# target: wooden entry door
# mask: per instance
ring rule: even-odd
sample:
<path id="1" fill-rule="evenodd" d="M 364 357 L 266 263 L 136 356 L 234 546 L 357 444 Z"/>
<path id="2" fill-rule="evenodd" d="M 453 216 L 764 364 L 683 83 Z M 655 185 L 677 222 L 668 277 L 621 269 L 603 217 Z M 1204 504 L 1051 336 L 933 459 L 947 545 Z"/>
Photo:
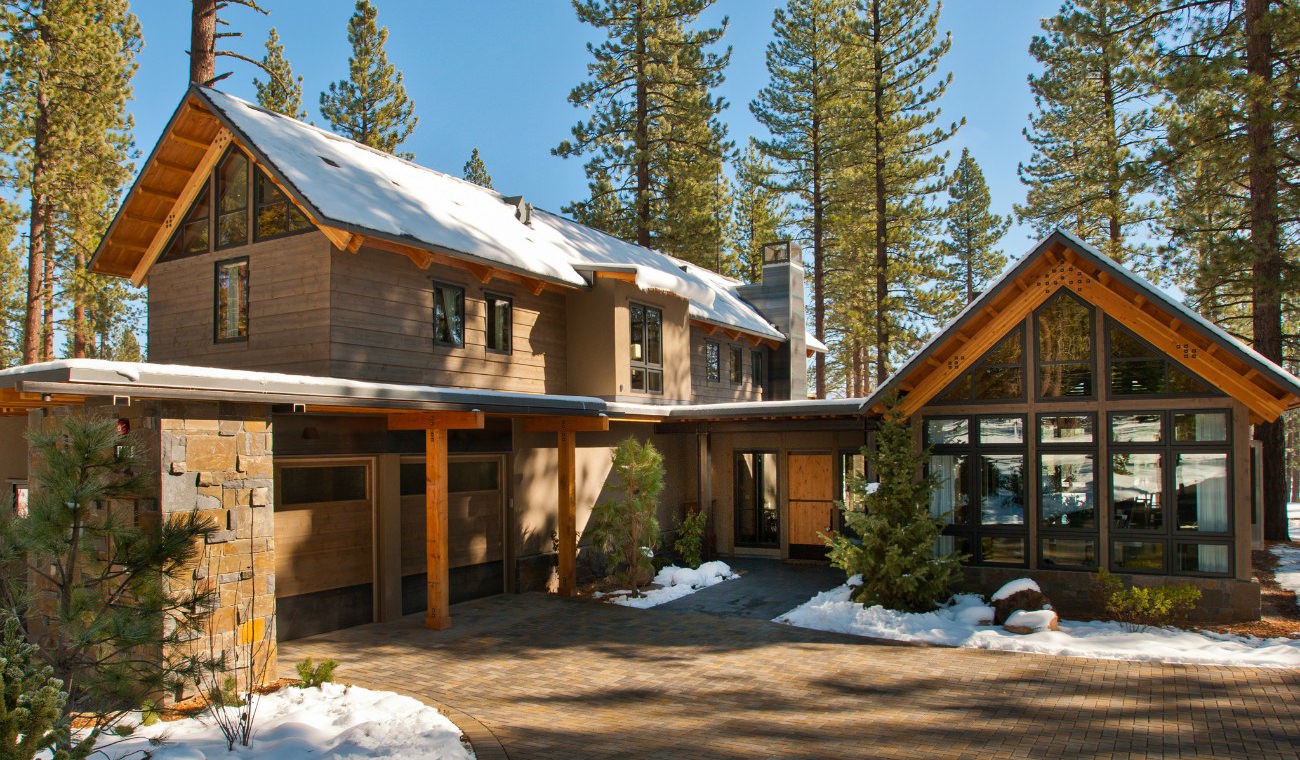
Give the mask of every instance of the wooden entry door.
<path id="1" fill-rule="evenodd" d="M 832 453 L 790 453 L 788 457 L 788 470 L 789 476 L 788 497 L 789 517 L 788 526 L 789 556 L 793 559 L 825 559 L 827 549 L 820 535 L 832 532 L 835 514 L 835 482 Z"/>

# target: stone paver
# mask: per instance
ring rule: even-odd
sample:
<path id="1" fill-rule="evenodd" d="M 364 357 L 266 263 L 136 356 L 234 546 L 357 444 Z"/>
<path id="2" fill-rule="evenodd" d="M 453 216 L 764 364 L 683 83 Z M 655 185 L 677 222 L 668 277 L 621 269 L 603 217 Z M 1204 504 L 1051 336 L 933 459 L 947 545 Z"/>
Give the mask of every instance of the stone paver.
<path id="1" fill-rule="evenodd" d="M 281 644 L 280 663 L 286 675 L 303 656 L 337 658 L 339 680 L 411 694 L 465 712 L 481 723 L 470 735 L 489 729 L 510 758 L 785 758 L 1192 757 L 1293 758 L 1300 755 L 1300 671 L 1145 664 L 901 645 L 798 629 L 758 620 L 669 610 L 635 610 L 597 603 L 528 594 L 488 598 L 452 607 L 453 629 L 440 632 L 426 631 L 418 614 L 393 623 L 364 626 Z"/>

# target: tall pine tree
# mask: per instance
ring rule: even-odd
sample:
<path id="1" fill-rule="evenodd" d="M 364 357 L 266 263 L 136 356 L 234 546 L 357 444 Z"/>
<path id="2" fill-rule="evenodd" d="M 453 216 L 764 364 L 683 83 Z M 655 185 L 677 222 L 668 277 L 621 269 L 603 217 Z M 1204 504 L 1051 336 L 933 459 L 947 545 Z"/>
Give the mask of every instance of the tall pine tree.
<path id="1" fill-rule="evenodd" d="M 267 81 L 263 82 L 255 77 L 253 81 L 256 91 L 258 104 L 268 110 L 286 115 L 296 119 L 306 119 L 307 114 L 302 105 L 302 76 L 295 78 L 276 29 L 272 26 L 265 44 L 266 52 L 261 62 L 261 67 L 268 75 Z"/>
<path id="2" fill-rule="evenodd" d="M 320 111 L 334 131 L 358 142 L 388 153 L 396 153 L 398 148 L 412 133 L 418 121 L 404 87 L 402 75 L 388 60 L 384 49 L 389 31 L 378 25 L 376 8 L 367 0 L 357 0 L 354 13 L 348 24 L 348 40 L 353 51 L 349 61 L 349 78 L 330 84 L 326 93 L 320 94 Z M 402 157 L 413 158 L 413 154 L 403 153 Z"/>
<path id="3" fill-rule="evenodd" d="M 775 163 L 771 186 L 792 195 L 802 238 L 809 246 L 812 305 L 812 332 L 821 341 L 828 339 L 826 322 L 828 238 L 827 217 L 831 202 L 829 177 L 839 128 L 836 118 L 841 101 L 840 79 L 843 50 L 841 41 L 850 22 L 850 0 L 789 0 L 785 9 L 777 8 L 773 21 L 774 39 L 767 47 L 766 60 L 770 81 L 749 106 L 756 119 L 766 127 L 772 137 L 757 142 L 759 149 Z M 818 399 L 826 396 L 826 356 L 819 352 L 815 358 L 814 391 Z"/>
<path id="4" fill-rule="evenodd" d="M 483 161 L 480 156 L 478 148 L 474 146 L 470 157 L 464 166 L 463 171 L 463 176 L 465 180 L 489 189 L 493 189 L 492 180 Z"/>
<path id="5" fill-rule="evenodd" d="M 752 140 L 737 162 L 735 170 L 736 180 L 732 195 L 732 212 L 729 236 L 731 271 L 726 273 L 750 283 L 760 281 L 762 271 L 762 245 L 785 238 L 790 224 L 790 212 L 780 193 L 772 188 L 773 167 Z"/>
<path id="6" fill-rule="evenodd" d="M 968 149 L 964 148 L 948 190 L 950 197 L 946 221 L 946 234 L 940 245 L 949 274 L 947 280 L 957 295 L 945 317 L 949 317 L 971 302 L 1006 265 L 1006 257 L 996 246 L 1010 227 L 1011 219 L 990 213 L 990 195 L 983 173 Z"/>
<path id="7" fill-rule="evenodd" d="M 1150 153 L 1159 126 L 1151 105 L 1158 96 L 1145 73 L 1153 66 L 1155 46 L 1147 21 L 1161 0 L 1067 0 L 1057 15 L 1043 20 L 1044 34 L 1031 41 L 1030 52 L 1043 66 L 1042 74 L 1028 77 L 1037 108 L 1025 133 L 1034 151 L 1029 163 L 1019 166 L 1020 177 L 1028 187 L 1026 203 L 1015 210 L 1042 235 L 1060 226 L 1095 244 L 1112 259 L 1157 276 L 1163 268 L 1154 262 L 1142 238 L 1156 212 L 1155 204 L 1142 198 L 1153 188 L 1154 173 Z"/>
<path id="8" fill-rule="evenodd" d="M 606 40 L 589 48 L 594 60 L 587 66 L 591 78 L 575 87 L 568 97 L 573 106 L 591 110 L 591 117 L 573 126 L 572 139 L 563 141 L 552 153 L 566 158 L 589 156 L 585 168 L 589 185 L 589 197 L 564 208 L 578 219 L 644 246 L 655 246 L 711 269 L 717 265 L 722 244 L 726 191 L 722 172 L 730 147 L 719 115 L 726 104 L 713 93 L 721 83 L 731 52 L 713 53 L 727 26 L 696 29 L 694 24 L 713 0 L 573 0 L 579 20 L 602 31 Z"/>

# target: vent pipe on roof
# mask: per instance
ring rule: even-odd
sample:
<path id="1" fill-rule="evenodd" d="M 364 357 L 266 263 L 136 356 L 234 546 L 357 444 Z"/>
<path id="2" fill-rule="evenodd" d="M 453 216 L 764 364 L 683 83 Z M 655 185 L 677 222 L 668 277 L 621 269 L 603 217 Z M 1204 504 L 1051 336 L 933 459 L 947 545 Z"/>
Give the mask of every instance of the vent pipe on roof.
<path id="1" fill-rule="evenodd" d="M 517 196 L 509 196 L 502 199 L 507 204 L 514 207 L 516 218 L 522 223 L 531 227 L 531 221 L 532 205 L 527 203 L 522 195 Z"/>

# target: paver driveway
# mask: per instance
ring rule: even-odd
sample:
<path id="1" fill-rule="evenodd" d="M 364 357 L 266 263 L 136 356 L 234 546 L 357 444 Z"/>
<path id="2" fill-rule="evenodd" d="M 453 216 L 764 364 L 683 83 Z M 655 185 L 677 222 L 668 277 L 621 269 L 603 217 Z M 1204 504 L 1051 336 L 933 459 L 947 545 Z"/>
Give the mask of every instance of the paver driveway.
<path id="1" fill-rule="evenodd" d="M 897 645 L 798 629 L 757 620 L 666 610 L 635 610 L 597 603 L 528 594 L 488 598 L 452 607 L 453 628 L 439 633 L 425 630 L 418 615 L 393 623 L 364 626 L 281 644 L 280 661 L 286 676 L 303 656 L 336 658 L 339 680 L 428 698 L 466 712 L 493 733 L 509 758 L 674 758 L 1189 757 L 1297 757 L 1300 753 L 1300 671 L 1141 664 Z M 451 712 L 487 758 L 501 754 L 464 715 Z"/>

